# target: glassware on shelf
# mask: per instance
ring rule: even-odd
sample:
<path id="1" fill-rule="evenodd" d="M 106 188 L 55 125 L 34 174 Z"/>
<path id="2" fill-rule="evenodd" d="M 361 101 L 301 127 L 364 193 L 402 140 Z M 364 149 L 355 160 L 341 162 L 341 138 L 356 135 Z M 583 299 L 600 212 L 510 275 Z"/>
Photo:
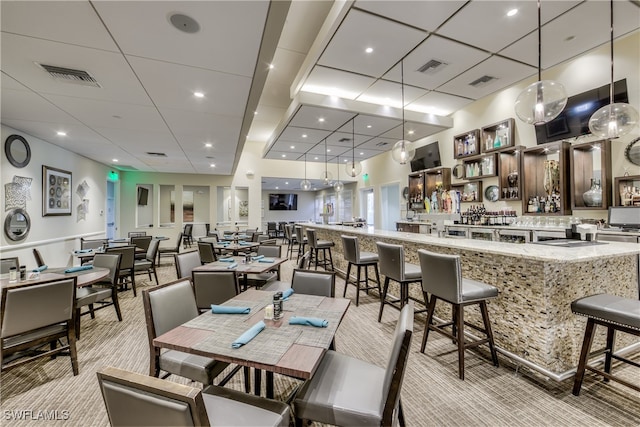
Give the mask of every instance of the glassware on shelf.
<path id="1" fill-rule="evenodd" d="M 598 207 L 602 206 L 602 194 L 601 183 L 600 179 L 591 178 L 591 184 L 590 189 L 583 194 L 583 198 L 585 206 L 590 207 Z"/>

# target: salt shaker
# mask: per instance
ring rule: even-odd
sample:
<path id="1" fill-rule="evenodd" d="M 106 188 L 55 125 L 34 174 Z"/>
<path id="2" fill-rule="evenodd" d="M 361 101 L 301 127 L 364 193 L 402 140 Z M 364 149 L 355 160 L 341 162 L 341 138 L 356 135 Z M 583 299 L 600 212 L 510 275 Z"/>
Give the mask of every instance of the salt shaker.
<path id="1" fill-rule="evenodd" d="M 11 282 L 12 283 L 17 281 L 17 273 L 18 275 L 17 268 L 15 267 L 10 267 L 9 278 L 9 282 Z"/>
<path id="2" fill-rule="evenodd" d="M 279 291 L 274 294 L 273 299 L 273 319 L 275 320 L 279 320 L 282 316 L 282 292 Z"/>

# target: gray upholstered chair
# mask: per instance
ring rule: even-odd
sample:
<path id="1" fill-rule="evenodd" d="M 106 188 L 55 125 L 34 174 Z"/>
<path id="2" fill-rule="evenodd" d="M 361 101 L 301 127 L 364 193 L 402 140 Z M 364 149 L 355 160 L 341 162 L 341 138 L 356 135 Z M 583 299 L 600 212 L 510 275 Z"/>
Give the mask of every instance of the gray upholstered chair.
<path id="1" fill-rule="evenodd" d="M 247 274 L 245 280 L 245 287 L 252 286 L 259 288 L 275 280 L 280 280 L 280 265 L 274 269 L 270 270 L 264 273 L 256 274 Z M 261 255 L 268 258 L 281 258 L 281 251 L 282 247 L 279 245 L 261 245 L 257 249 L 256 253 L 259 257 Z"/>
<path id="2" fill-rule="evenodd" d="M 204 311 L 210 310 L 212 304 L 221 304 L 237 295 L 239 291 L 238 279 L 235 271 L 192 271 L 192 280 L 195 296 L 197 306 L 199 310 Z"/>
<path id="3" fill-rule="evenodd" d="M 0 274 L 4 275 L 9 273 L 11 268 L 15 267 L 17 271 L 19 268 L 19 258 L 17 257 L 11 257 L 7 258 L 2 258 L 0 261 Z"/>
<path id="4" fill-rule="evenodd" d="M 95 317 L 95 311 L 110 306 L 114 307 L 118 321 L 123 321 L 118 299 L 117 283 L 119 275 L 120 254 L 95 254 L 93 261 L 93 267 L 109 268 L 109 275 L 101 281 L 92 285 L 79 288 L 76 292 L 76 325 L 75 330 L 77 339 L 80 339 L 80 320 L 82 315 L 90 314 L 93 320 Z M 85 312 L 81 312 L 82 307 L 87 306 L 89 310 Z M 99 303 L 98 307 L 94 306 Z"/>
<path id="5" fill-rule="evenodd" d="M 422 271 L 422 285 L 425 301 L 430 294 L 426 323 L 420 352 L 424 353 L 429 331 L 438 332 L 452 339 L 458 346 L 459 377 L 464 381 L 464 351 L 469 348 L 488 343 L 493 363 L 496 367 L 499 366 L 486 304 L 486 300 L 498 296 L 498 291 L 496 287 L 470 279 L 463 279 L 461 271 L 460 256 L 435 253 L 420 249 L 418 254 Z M 466 342 L 464 332 L 464 307 L 473 304 L 479 304 L 485 329 L 471 325 L 475 330 L 486 333 L 485 339 Z M 437 300 L 441 300 L 452 304 L 453 321 L 435 324 L 433 321 L 433 314 Z M 452 326 L 452 334 L 442 328 Z"/>
<path id="6" fill-rule="evenodd" d="M 278 280 L 274 280 L 269 282 L 261 288 L 261 290 L 270 291 L 283 291 L 292 287 L 292 283 Z M 308 266 L 309 256 L 310 258 L 310 253 L 308 252 L 299 258 L 297 269 L 300 270 L 306 270 Z M 318 273 L 327 273 L 326 271 L 318 271 Z M 335 290 L 335 283 L 334 285 L 333 285 Z M 334 272 L 327 272 L 332 273 Z"/>
<path id="7" fill-rule="evenodd" d="M 268 238 L 277 238 L 278 234 L 277 223 L 275 222 L 267 222 L 267 234 Z"/>
<path id="8" fill-rule="evenodd" d="M 326 240 L 318 240 L 317 238 L 315 229 L 307 229 L 306 232 L 311 254 L 311 261 L 315 261 L 315 269 L 317 270 L 319 264 L 326 270 L 334 271 L 331 248 L 335 246 L 334 242 Z M 319 259 L 319 252 L 322 251 L 323 255 L 322 260 Z M 327 250 L 330 257 L 327 260 Z"/>
<path id="9" fill-rule="evenodd" d="M 178 279 L 185 278 L 190 278 L 192 271 L 195 267 L 201 266 L 200 256 L 197 251 L 192 251 L 190 252 L 186 252 L 174 255 L 175 259 L 176 273 Z"/>
<path id="10" fill-rule="evenodd" d="M 129 238 L 142 236 L 146 236 L 146 231 L 135 231 L 133 232 L 128 232 L 128 236 Z"/>
<path id="11" fill-rule="evenodd" d="M 192 236 L 193 230 L 193 224 L 185 224 L 184 229 L 182 235 L 185 248 L 188 246 L 190 248 L 193 243 L 193 234 Z"/>
<path id="12" fill-rule="evenodd" d="M 108 244 L 108 239 L 90 239 L 80 238 L 80 246 L 81 250 L 91 249 L 95 250 L 97 249 L 106 248 Z M 79 257 L 80 264 L 91 263 L 93 257 Z"/>
<path id="13" fill-rule="evenodd" d="M 290 409 L 285 403 L 263 398 L 227 388 L 212 386 L 200 389 L 111 367 L 106 367 L 97 372 L 98 379 L 109 420 L 112 427 L 129 426 L 271 426 L 288 427 L 290 418 Z"/>
<path id="14" fill-rule="evenodd" d="M 150 351 L 150 375 L 158 377 L 161 371 L 167 372 L 167 376 L 173 374 L 188 378 L 206 385 L 212 384 L 214 378 L 226 368 L 228 364 L 204 357 L 173 350 L 162 351 L 153 345 L 153 339 L 183 324 L 199 315 L 192 286 L 189 279 L 179 279 L 179 280 L 152 288 L 143 290 L 143 302 L 145 313 Z"/>
<path id="15" fill-rule="evenodd" d="M 156 265 L 160 265 L 160 260 L 161 256 L 166 255 L 174 255 L 180 253 L 183 236 L 183 232 L 179 232 L 176 242 L 176 246 L 160 246 L 158 250 L 158 257 Z"/>
<path id="16" fill-rule="evenodd" d="M 385 368 L 330 350 L 327 351 L 313 377 L 302 386 L 293 403 L 296 425 L 301 426 L 304 419 L 327 424 L 347 426 L 380 426 L 405 425 L 400 396 L 404 374 L 408 359 L 413 329 L 413 320 L 414 316 L 412 304 L 409 304 L 402 310 L 393 335 L 391 351 Z"/>
<path id="17" fill-rule="evenodd" d="M 149 276 L 149 280 L 152 280 L 151 274 L 153 273 L 157 285 L 159 283 L 156 270 L 156 259 L 160 241 L 154 238 L 150 243 L 144 258 L 145 259 L 135 260 L 134 267 L 134 274 L 147 273 Z"/>
<path id="18" fill-rule="evenodd" d="M 305 236 L 304 235 L 303 230 L 301 226 L 294 225 L 294 233 L 297 245 L 298 245 L 297 252 L 297 261 L 305 252 L 305 248 L 308 243 L 307 237 Z"/>
<path id="19" fill-rule="evenodd" d="M 310 270 L 294 269 L 292 278 L 291 287 L 296 293 L 331 297 L 335 297 L 335 272 Z"/>
<path id="20" fill-rule="evenodd" d="M 410 296 L 409 291 L 409 284 L 414 283 L 420 283 L 422 279 L 422 274 L 420 266 L 405 262 L 404 249 L 402 245 L 398 245 L 381 242 L 376 242 L 379 258 L 380 272 L 385 278 L 381 298 L 381 302 L 378 320 L 380 323 L 382 317 L 384 306 L 389 305 L 400 310 L 411 299 L 420 303 L 426 305 L 426 301 L 420 301 Z M 390 280 L 393 280 L 399 283 L 400 291 L 400 297 L 391 299 L 387 297 Z"/>
<path id="21" fill-rule="evenodd" d="M 360 251 L 357 237 L 353 236 L 341 235 L 343 248 L 344 259 L 348 262 L 343 297 L 346 297 L 346 292 L 349 282 L 354 284 L 356 288 L 356 306 L 359 306 L 359 297 L 360 291 L 364 290 L 368 294 L 370 289 L 377 289 L 379 295 L 382 295 L 380 284 L 381 283 L 378 268 L 378 254 L 372 252 Z M 369 278 L 368 269 L 371 265 L 374 269 L 376 278 L 376 282 L 374 286 L 369 286 Z M 352 266 L 356 266 L 356 282 L 351 282 L 350 272 Z M 363 281 L 361 278 L 361 270 L 364 269 L 365 275 Z"/>
<path id="22" fill-rule="evenodd" d="M 36 262 L 37 267 L 41 267 L 46 265 L 46 264 L 40 252 L 37 248 L 33 248 L 33 252 L 34 258 Z"/>
<path id="23" fill-rule="evenodd" d="M 264 245 L 273 246 L 277 245 L 277 239 L 269 238 L 265 238 L 263 239 L 259 239 L 259 241 L 260 245 Z"/>
<path id="24" fill-rule="evenodd" d="M 215 253 L 214 244 L 210 242 L 201 240 L 197 242 L 198 247 L 198 251 L 200 258 L 201 264 L 205 264 L 210 263 L 217 261 L 217 257 Z"/>
<path id="25" fill-rule="evenodd" d="M 140 259 L 144 260 L 146 257 L 146 253 L 150 245 L 152 240 L 152 236 L 148 236 L 136 236 L 130 238 L 130 244 L 136 247 L 135 256 L 136 260 Z"/>
<path id="26" fill-rule="evenodd" d="M 119 281 L 125 291 L 127 289 L 127 284 L 130 282 L 133 290 L 134 298 L 137 294 L 135 279 L 135 246 L 122 246 L 120 247 L 110 247 L 106 249 L 106 253 L 113 254 L 121 254 L 119 269 Z"/>
<path id="27" fill-rule="evenodd" d="M 0 320 L 1 324 L 0 341 L 2 356 L 1 370 L 8 370 L 41 357 L 49 357 L 64 352 L 70 356 L 73 374 L 78 376 L 78 368 L 75 331 L 75 319 L 76 277 L 37 283 L 24 282 L 2 288 L 2 306 L 0 310 Z M 57 343 L 66 337 L 67 343 L 58 347 Z M 49 350 L 37 351 L 44 346 L 49 346 Z"/>

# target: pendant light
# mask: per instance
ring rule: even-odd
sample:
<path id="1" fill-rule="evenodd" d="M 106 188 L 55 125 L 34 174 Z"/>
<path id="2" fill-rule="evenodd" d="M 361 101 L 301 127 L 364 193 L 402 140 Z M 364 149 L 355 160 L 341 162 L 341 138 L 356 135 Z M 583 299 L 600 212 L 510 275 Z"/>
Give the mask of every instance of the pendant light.
<path id="1" fill-rule="evenodd" d="M 355 117 L 352 121 L 352 157 L 351 161 L 346 163 L 345 167 L 347 175 L 351 177 L 355 177 L 359 175 L 362 170 L 362 166 L 360 162 L 355 162 Z"/>
<path id="2" fill-rule="evenodd" d="M 303 179 L 300 183 L 300 188 L 304 191 L 309 191 L 311 188 L 311 183 L 308 179 L 307 181 L 306 168 L 306 154 L 305 152 L 304 165 L 304 181 Z"/>
<path id="3" fill-rule="evenodd" d="M 339 162 L 339 158 L 338 156 L 336 161 L 337 163 L 337 180 L 334 184 L 333 186 L 335 191 L 337 192 L 341 192 L 344 188 L 344 184 L 340 181 L 339 174 L 339 170 L 340 166 Z"/>
<path id="4" fill-rule="evenodd" d="M 591 117 L 588 124 L 591 134 L 604 138 L 613 139 L 629 133 L 636 125 L 639 119 L 638 113 L 629 103 L 614 103 L 614 45 L 613 0 L 610 0 L 610 62 L 611 72 L 610 95 L 610 104 L 600 108 Z"/>
<path id="5" fill-rule="evenodd" d="M 563 85 L 558 82 L 547 80 L 541 80 L 541 0 L 537 0 L 538 27 L 538 81 L 530 85 L 522 92 L 518 96 L 515 103 L 515 111 L 520 120 L 528 124 L 539 125 L 549 122 L 558 116 L 563 110 L 567 102 L 567 96 Z"/>
<path id="6" fill-rule="evenodd" d="M 401 100 L 402 114 L 402 139 L 394 144 L 391 153 L 393 160 L 403 165 L 412 160 L 415 156 L 415 147 L 413 143 L 405 139 L 405 126 L 404 107 L 405 103 L 404 98 L 404 80 L 403 59 L 401 62 L 401 82 L 402 96 Z"/>
<path id="7" fill-rule="evenodd" d="M 327 140 L 326 138 L 324 139 L 325 145 L 324 143 L 325 153 L 325 170 L 323 173 L 322 177 L 322 181 L 324 186 L 330 186 L 331 184 L 332 178 L 333 178 L 331 173 L 327 170 Z"/>

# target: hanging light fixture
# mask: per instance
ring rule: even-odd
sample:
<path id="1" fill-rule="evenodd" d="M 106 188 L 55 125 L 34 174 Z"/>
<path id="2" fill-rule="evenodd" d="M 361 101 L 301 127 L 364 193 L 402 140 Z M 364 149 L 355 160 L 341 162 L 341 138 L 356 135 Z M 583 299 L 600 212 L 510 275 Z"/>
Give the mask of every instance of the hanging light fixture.
<path id="1" fill-rule="evenodd" d="M 332 178 L 333 178 L 331 173 L 327 170 L 327 141 L 326 137 L 324 141 L 325 143 L 325 170 L 323 173 L 322 177 L 323 185 L 327 186 L 331 185 Z"/>
<path id="2" fill-rule="evenodd" d="M 346 163 L 345 167 L 347 175 L 351 177 L 355 177 L 359 175 L 362 170 L 362 166 L 360 162 L 355 162 L 355 117 L 352 121 L 352 160 Z"/>
<path id="3" fill-rule="evenodd" d="M 344 188 L 344 184 L 340 181 L 339 174 L 339 170 L 340 166 L 339 161 L 339 155 L 336 159 L 337 165 L 337 180 L 334 184 L 333 186 L 335 191 L 337 192 L 341 192 Z"/>
<path id="4" fill-rule="evenodd" d="M 541 0 L 537 0 L 538 18 L 538 81 L 530 85 L 522 92 L 518 96 L 515 103 L 515 111 L 520 120 L 528 124 L 539 125 L 546 123 L 552 120 L 560 114 L 566 105 L 567 101 L 567 96 L 563 85 L 555 81 L 541 79 Z"/>
<path id="5" fill-rule="evenodd" d="M 404 98 L 404 80 L 403 59 L 401 62 L 401 82 L 402 96 L 401 100 L 402 114 L 402 139 L 394 144 L 391 153 L 393 160 L 403 165 L 412 160 L 415 156 L 415 147 L 413 143 L 405 139 L 405 126 L 404 107 L 405 103 Z"/>
<path id="6" fill-rule="evenodd" d="M 307 181 L 306 168 L 306 154 L 305 152 L 304 167 L 304 178 L 300 183 L 300 187 L 303 191 L 307 191 L 311 189 L 311 183 L 308 179 Z"/>
<path id="7" fill-rule="evenodd" d="M 629 133 L 636 125 L 639 119 L 639 114 L 629 103 L 614 103 L 614 47 L 613 0 L 610 0 L 610 62 L 611 72 L 610 95 L 610 104 L 600 108 L 591 117 L 588 124 L 591 134 L 604 138 L 613 139 Z"/>

